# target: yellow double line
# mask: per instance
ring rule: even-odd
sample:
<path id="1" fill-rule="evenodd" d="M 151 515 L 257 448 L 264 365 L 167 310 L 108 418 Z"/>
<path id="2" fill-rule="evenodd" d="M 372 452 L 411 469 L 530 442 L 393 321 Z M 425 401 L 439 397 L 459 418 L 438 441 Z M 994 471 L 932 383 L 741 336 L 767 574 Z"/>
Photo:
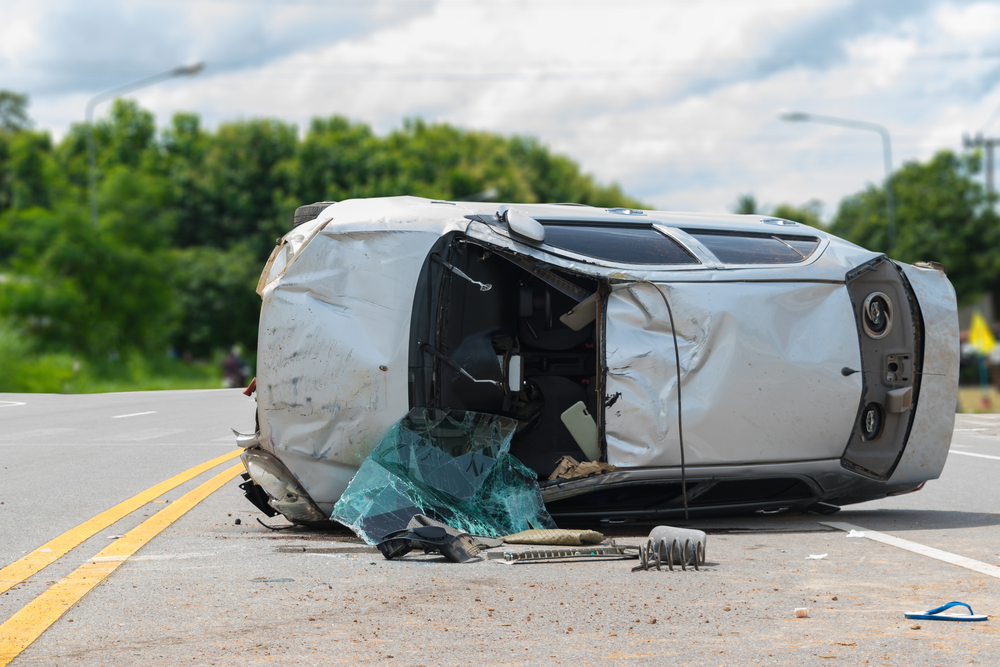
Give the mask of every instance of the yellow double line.
<path id="1" fill-rule="evenodd" d="M 26 648 L 60 617 L 144 545 L 199 503 L 242 472 L 244 468 L 242 462 L 229 468 L 179 498 L 104 549 L 89 561 L 41 594 L 0 626 L 0 667 L 4 667 Z M 66 532 L 24 557 L 0 570 L 0 594 L 35 574 L 102 530 L 165 493 L 209 470 L 238 456 L 242 450 L 235 450 L 177 475 L 125 501 Z"/>

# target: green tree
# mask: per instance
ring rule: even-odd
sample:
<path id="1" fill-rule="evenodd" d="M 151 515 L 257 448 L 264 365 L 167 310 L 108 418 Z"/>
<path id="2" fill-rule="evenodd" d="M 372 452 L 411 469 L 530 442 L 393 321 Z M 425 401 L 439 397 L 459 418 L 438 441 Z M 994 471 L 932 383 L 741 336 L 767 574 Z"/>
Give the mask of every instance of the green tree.
<path id="1" fill-rule="evenodd" d="M 747 193 L 739 196 L 732 210 L 735 214 L 752 215 L 761 213 L 759 205 L 755 196 L 751 193 Z"/>
<path id="2" fill-rule="evenodd" d="M 176 317 L 175 304 L 170 288 L 171 260 L 151 234 L 119 233 L 127 226 L 126 211 L 110 211 L 97 230 L 92 226 L 84 204 L 64 202 L 52 210 L 37 208 L 9 211 L 0 217 L 0 233 L 6 239 L 14 238 L 13 252 L 5 261 L 8 279 L 0 283 L 0 313 L 34 338 L 46 350 L 64 349 L 97 357 L 130 350 L 149 351 L 165 349 Z M 162 228 L 156 209 L 156 191 L 144 185 L 142 175 L 115 174 L 101 193 L 105 200 L 108 188 L 121 187 L 138 194 L 137 201 L 145 201 L 145 210 L 131 211 L 138 216 L 136 230 L 144 224 Z M 121 186 L 123 180 L 139 181 Z"/>
<path id="3" fill-rule="evenodd" d="M 176 250 L 173 265 L 175 269 L 171 277 L 180 316 L 172 339 L 175 350 L 201 358 L 209 357 L 213 350 L 239 343 L 247 350 L 256 349 L 257 323 L 260 311 L 260 299 L 255 291 L 262 267 L 256 259 L 254 250 L 244 241 L 224 250 L 197 246 Z"/>
<path id="4" fill-rule="evenodd" d="M 54 159 L 51 140 L 47 133 L 24 130 L 15 133 L 0 132 L 0 211 L 10 208 L 26 208 L 34 206 L 50 207 L 53 200 L 53 190 L 61 180 L 57 172 L 57 165 Z"/>
<path id="5" fill-rule="evenodd" d="M 259 262 L 265 261 L 274 245 L 275 239 L 286 232 L 296 204 L 289 201 L 293 171 L 292 162 L 296 153 L 298 138 L 295 126 L 272 119 L 257 119 L 221 125 L 209 143 L 201 165 L 197 185 L 204 202 L 204 218 L 197 220 L 199 233 L 195 239 L 198 244 L 225 248 L 237 241 L 250 241 Z"/>
<path id="6" fill-rule="evenodd" d="M 46 387 L 59 387 L 75 366 L 69 353 L 94 362 L 115 352 L 141 362 L 142 355 L 160 355 L 167 346 L 202 357 L 235 343 L 254 349 L 260 301 L 253 289 L 276 238 L 287 232 L 294 207 L 312 201 L 409 194 L 440 199 L 467 198 L 494 191 L 498 200 L 534 202 L 573 202 L 609 207 L 641 207 L 616 185 L 600 185 L 571 161 L 530 138 L 505 136 L 412 120 L 385 136 L 376 136 L 369 126 L 336 116 L 313 120 L 302 140 L 295 126 L 269 118 L 226 123 L 212 132 L 203 128 L 197 114 L 176 113 L 169 126 L 158 133 L 153 115 L 130 100 L 116 99 L 93 126 L 98 172 L 99 222 L 93 227 L 88 216 L 87 126 L 75 124 L 55 146 L 46 133 L 34 132 L 24 111 L 28 98 L 10 94 L 0 99 L 0 358 L 36 355 L 35 378 L 55 377 Z M 22 380 L 13 387 L 44 386 Z"/>
<path id="7" fill-rule="evenodd" d="M 294 164 L 293 194 L 297 196 L 296 204 L 359 197 L 390 196 L 407 194 L 437 199 L 464 199 L 489 191 L 496 192 L 495 200 L 529 202 L 571 202 L 610 207 L 640 207 L 641 203 L 624 195 L 617 185 L 600 186 L 569 159 L 556 155 L 533 139 L 463 130 L 446 124 L 429 124 L 419 120 L 409 120 L 399 129 L 382 138 L 375 136 L 367 125 L 352 123 L 340 116 L 314 120 L 300 147 Z"/>
<path id="8" fill-rule="evenodd" d="M 12 133 L 30 128 L 32 123 L 27 113 L 29 99 L 27 94 L 19 94 L 12 91 L 0 89 L 0 131 Z"/>
<path id="9" fill-rule="evenodd" d="M 975 177 L 981 171 L 979 154 L 957 155 L 950 151 L 941 151 L 925 163 L 909 162 L 892 175 L 891 181 L 896 203 L 896 244 L 891 257 L 910 263 L 925 259 L 944 263 L 961 302 L 970 302 L 989 289 L 1000 295 L 1000 222 L 992 206 L 993 201 Z M 831 232 L 868 249 L 881 252 L 887 252 L 887 227 L 884 188 L 870 184 L 866 189 L 843 200 L 830 227 Z"/>
<path id="10" fill-rule="evenodd" d="M 0 285 L 0 315 L 21 331 L 26 332 L 41 350 L 68 350 L 96 357 L 129 350 L 148 351 L 166 348 L 177 315 L 169 280 L 171 271 L 169 249 L 174 222 L 172 191 L 166 178 L 156 170 L 158 149 L 152 139 L 153 116 L 126 101 L 115 101 L 109 118 L 97 122 L 96 133 L 101 174 L 98 191 L 101 214 L 98 227 L 93 227 L 86 212 L 85 178 L 74 181 L 71 169 L 80 165 L 82 131 L 78 125 L 54 152 L 47 135 L 21 130 L 8 144 L 10 150 L 3 170 L 10 178 L 13 205 L 0 216 L 0 272 L 8 277 Z"/>
<path id="11" fill-rule="evenodd" d="M 789 204 L 780 204 L 772 209 L 769 215 L 780 218 L 797 222 L 821 229 L 823 226 L 820 219 L 820 213 L 822 204 L 817 200 L 812 200 L 803 205 L 797 206 Z"/>

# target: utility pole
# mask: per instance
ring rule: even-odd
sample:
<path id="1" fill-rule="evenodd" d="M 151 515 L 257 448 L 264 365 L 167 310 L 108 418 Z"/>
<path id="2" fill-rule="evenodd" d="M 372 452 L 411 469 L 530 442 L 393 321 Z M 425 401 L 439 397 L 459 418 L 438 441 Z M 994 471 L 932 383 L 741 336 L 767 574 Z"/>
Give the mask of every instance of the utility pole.
<path id="1" fill-rule="evenodd" d="M 973 137 L 967 134 L 963 134 L 963 144 L 966 149 L 983 148 L 985 153 L 985 159 L 986 185 L 987 193 L 991 194 L 995 192 L 994 183 L 994 147 L 1000 144 L 1000 137 L 984 137 L 982 133 L 978 133 Z"/>

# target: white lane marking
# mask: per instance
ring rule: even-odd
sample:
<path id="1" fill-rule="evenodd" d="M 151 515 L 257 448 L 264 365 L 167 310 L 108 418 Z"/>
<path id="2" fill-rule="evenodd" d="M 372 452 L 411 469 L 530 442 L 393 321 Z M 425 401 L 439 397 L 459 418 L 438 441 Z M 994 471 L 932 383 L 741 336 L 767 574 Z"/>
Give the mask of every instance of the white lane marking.
<path id="1" fill-rule="evenodd" d="M 22 406 L 27 404 L 23 402 L 9 401 L 0 401 L 0 407 L 7 407 Z"/>
<path id="2" fill-rule="evenodd" d="M 123 415 L 114 416 L 111 418 L 117 419 L 151 414 L 155 414 L 157 411 L 146 411 L 148 412 L 143 412 L 127 414 Z"/>
<path id="3" fill-rule="evenodd" d="M 996 460 L 1000 460 L 1000 456 L 996 456 L 963 451 L 951 450 L 950 449 L 949 454 L 958 454 L 976 457 Z"/>
<path id="4" fill-rule="evenodd" d="M 840 522 L 819 522 L 824 525 L 847 532 L 854 530 L 860 532 L 866 538 L 939 560 L 993 577 L 1000 578 L 1000 566 L 993 565 L 913 542 L 851 524 Z"/>
<path id="5" fill-rule="evenodd" d="M 953 432 L 973 432 L 984 431 L 988 428 L 956 428 Z"/>

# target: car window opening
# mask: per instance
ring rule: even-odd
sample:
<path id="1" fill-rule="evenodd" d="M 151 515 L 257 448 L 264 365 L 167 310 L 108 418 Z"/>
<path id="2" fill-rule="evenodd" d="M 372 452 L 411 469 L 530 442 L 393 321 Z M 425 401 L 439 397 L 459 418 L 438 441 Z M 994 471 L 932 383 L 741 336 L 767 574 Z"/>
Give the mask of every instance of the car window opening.
<path id="1" fill-rule="evenodd" d="M 808 259 L 819 245 L 819 238 L 795 235 L 780 235 L 734 232 L 715 230 L 688 229 L 684 231 L 697 239 L 722 262 L 726 264 L 743 265 L 753 264 L 760 265 L 790 264 L 802 262 Z"/>
<path id="2" fill-rule="evenodd" d="M 411 336 L 411 407 L 432 407 L 496 414 L 517 419 L 518 425 L 510 452 L 544 479 L 552 473 L 561 457 L 570 456 L 580 461 L 600 457 L 599 410 L 598 281 L 501 254 L 463 239 L 447 243 L 424 267 L 425 278 L 418 286 Z M 562 417 L 569 411 L 571 424 L 587 427 L 572 430 Z M 480 291 L 479 283 L 492 285 L 489 291 Z M 578 445 L 577 436 L 590 438 Z"/>
<path id="3" fill-rule="evenodd" d="M 649 225 L 604 225 L 542 221 L 545 231 L 545 243 L 549 246 L 602 260 L 629 264 L 652 265 L 695 265 L 701 262 L 674 240 Z"/>

